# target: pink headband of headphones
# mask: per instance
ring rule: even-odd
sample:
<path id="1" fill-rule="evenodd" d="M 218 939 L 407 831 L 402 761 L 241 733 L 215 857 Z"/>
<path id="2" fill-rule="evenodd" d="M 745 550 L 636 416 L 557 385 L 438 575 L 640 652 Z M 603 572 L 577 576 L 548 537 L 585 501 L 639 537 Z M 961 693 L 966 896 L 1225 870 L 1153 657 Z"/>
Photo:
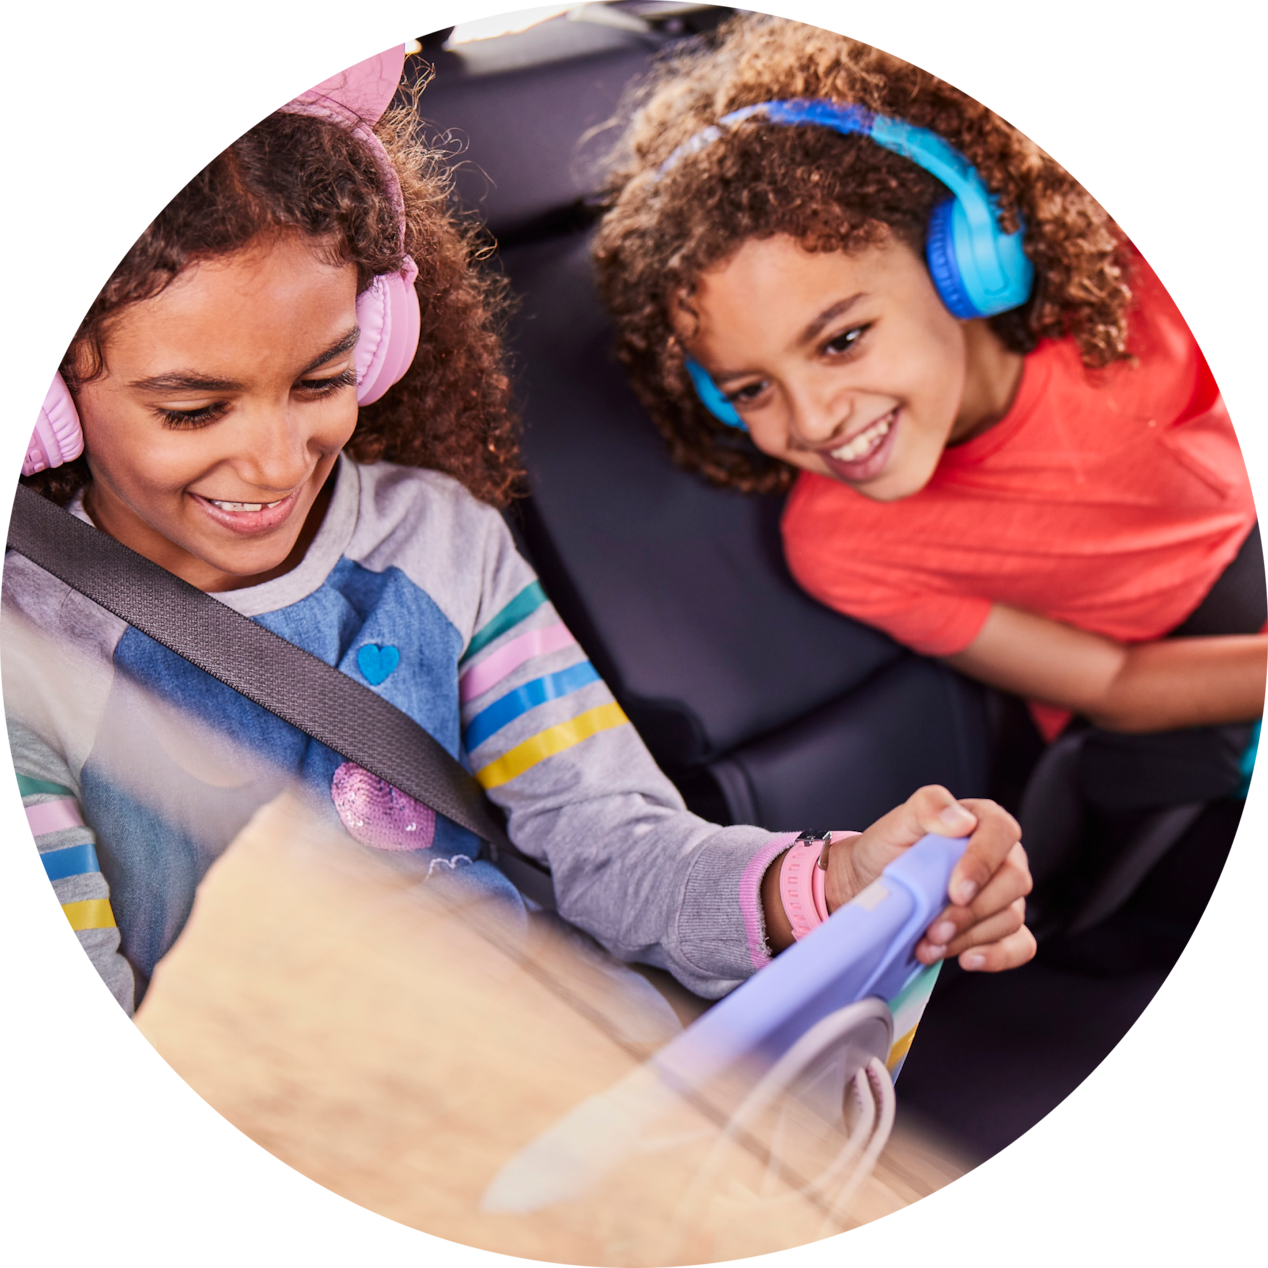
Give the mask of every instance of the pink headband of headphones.
<path id="1" fill-rule="evenodd" d="M 399 217 L 402 246 L 405 238 L 404 205 L 398 174 L 372 126 L 385 113 L 401 81 L 405 55 L 403 46 L 398 45 L 330 77 L 284 106 L 282 111 L 327 118 L 349 129 L 367 145 Z M 422 317 L 413 284 L 418 272 L 415 262 L 406 255 L 400 273 L 377 276 L 358 300 L 357 315 L 362 334 L 355 353 L 359 404 L 370 404 L 381 396 L 405 374 L 417 350 Z"/>
<path id="2" fill-rule="evenodd" d="M 281 112 L 324 117 L 350 130 L 363 141 L 374 157 L 382 181 L 392 197 L 398 216 L 403 217 L 404 208 L 398 176 L 385 149 L 373 131 L 373 126 L 387 110 L 401 80 L 405 55 L 403 45 L 390 49 L 342 71 L 303 93 L 281 108 Z M 403 241 L 404 223 L 401 227 Z"/>
<path id="3" fill-rule="evenodd" d="M 358 404 L 367 405 L 378 399 L 406 373 L 416 353 L 422 319 L 414 283 L 418 270 L 412 258 L 405 255 L 400 272 L 377 276 L 357 300 L 356 312 L 361 334 L 355 352 Z M 404 47 L 398 45 L 334 75 L 282 107 L 283 112 L 324 117 L 350 130 L 364 143 L 374 160 L 400 222 L 400 242 L 405 244 L 404 204 L 398 174 L 372 127 L 387 109 L 400 82 L 404 64 Z M 77 458 L 83 449 L 82 431 L 73 399 L 58 373 L 41 407 L 22 466 L 22 475 L 30 475 Z"/>

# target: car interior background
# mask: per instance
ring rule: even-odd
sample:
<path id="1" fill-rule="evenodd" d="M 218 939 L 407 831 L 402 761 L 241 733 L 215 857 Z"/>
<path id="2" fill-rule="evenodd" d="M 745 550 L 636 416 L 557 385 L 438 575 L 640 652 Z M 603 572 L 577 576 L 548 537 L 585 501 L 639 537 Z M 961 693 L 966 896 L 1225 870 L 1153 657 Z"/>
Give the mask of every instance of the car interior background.
<path id="1" fill-rule="evenodd" d="M 674 467 L 658 434 L 624 380 L 591 278 L 588 239 L 603 206 L 599 160 L 614 140 L 624 93 L 663 47 L 710 32 L 732 9 L 657 0 L 620 0 L 580 7 L 497 37 L 457 41 L 451 28 L 421 37 L 422 53 L 407 60 L 406 82 L 435 71 L 420 101 L 421 126 L 458 156 L 457 199 L 486 227 L 518 303 L 510 334 L 530 492 L 508 516 L 550 597 L 690 806 L 715 822 L 751 822 L 772 829 L 864 826 L 925 783 L 943 783 L 959 796 L 992 796 L 1013 810 L 1042 744 L 1022 706 L 816 603 L 799 590 L 784 566 L 779 536 L 780 498 L 724 491 Z M 1117 911 L 1090 930 L 1044 939 L 1035 962 L 1007 974 L 973 976 L 947 964 L 899 1083 L 899 1113 L 928 1123 L 978 1160 L 996 1152 L 1043 1117 L 1086 1077 L 1138 1017 L 1181 952 L 1218 878 L 1241 802 L 1214 805 Z"/>

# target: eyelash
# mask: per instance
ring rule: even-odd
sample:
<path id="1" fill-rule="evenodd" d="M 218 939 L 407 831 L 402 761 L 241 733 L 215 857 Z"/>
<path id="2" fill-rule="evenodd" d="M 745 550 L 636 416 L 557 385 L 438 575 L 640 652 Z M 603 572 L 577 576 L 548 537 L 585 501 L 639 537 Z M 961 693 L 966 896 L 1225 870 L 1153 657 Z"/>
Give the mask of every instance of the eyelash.
<path id="1" fill-rule="evenodd" d="M 218 402 L 196 410 L 186 411 L 159 409 L 159 413 L 165 425 L 174 429 L 197 429 L 210 425 L 222 415 L 226 407 L 225 403 Z M 356 371 L 350 368 L 338 375 L 323 379 L 300 380 L 297 386 L 304 390 L 310 399 L 321 400 L 347 387 L 356 387 Z"/>
<path id="2" fill-rule="evenodd" d="M 766 386 L 766 381 L 754 384 L 748 384 L 731 392 L 724 393 L 724 399 L 731 404 L 750 404 L 759 397 Z"/>

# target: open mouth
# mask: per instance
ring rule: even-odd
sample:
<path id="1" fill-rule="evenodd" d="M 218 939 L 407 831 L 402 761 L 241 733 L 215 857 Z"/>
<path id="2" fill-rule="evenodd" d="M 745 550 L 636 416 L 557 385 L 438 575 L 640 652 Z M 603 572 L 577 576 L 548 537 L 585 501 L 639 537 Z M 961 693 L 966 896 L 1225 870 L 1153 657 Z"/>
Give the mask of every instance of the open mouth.
<path id="1" fill-rule="evenodd" d="M 857 462 L 865 458 L 877 448 L 888 434 L 895 419 L 896 410 L 892 410 L 859 433 L 848 442 L 830 451 L 830 456 L 837 461 L 848 463 Z"/>
<path id="2" fill-rule="evenodd" d="M 843 479 L 856 482 L 873 478 L 884 468 L 891 452 L 900 408 L 895 407 L 835 448 L 818 451 L 832 473 Z"/>
<path id="3" fill-rule="evenodd" d="M 191 494 L 193 498 L 214 521 L 234 532 L 248 535 L 272 530 L 284 522 L 294 509 L 299 499 L 299 489 L 283 498 L 268 502 L 249 502 L 210 498 L 200 494 Z"/>
<path id="4" fill-rule="evenodd" d="M 280 499 L 267 503 L 256 503 L 234 502 L 211 499 L 207 499 L 212 505 L 224 511 L 231 513 L 258 512 L 264 509 L 271 509 L 280 505 L 286 499 Z"/>

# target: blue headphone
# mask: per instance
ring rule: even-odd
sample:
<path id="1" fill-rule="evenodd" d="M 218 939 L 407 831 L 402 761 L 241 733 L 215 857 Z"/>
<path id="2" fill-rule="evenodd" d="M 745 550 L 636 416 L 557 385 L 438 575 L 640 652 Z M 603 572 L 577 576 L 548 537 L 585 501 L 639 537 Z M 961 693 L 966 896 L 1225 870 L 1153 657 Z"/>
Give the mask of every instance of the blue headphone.
<path id="1" fill-rule="evenodd" d="M 998 223 L 997 204 L 973 166 L 961 154 L 935 133 L 891 117 L 879 115 L 859 105 L 844 105 L 825 99 L 795 99 L 759 103 L 730 113 L 674 150 L 658 171 L 662 177 L 682 159 L 721 138 L 723 126 L 733 126 L 757 115 L 765 122 L 784 125 L 817 124 L 845 135 L 860 134 L 916 163 L 948 187 L 953 195 L 932 209 L 925 256 L 935 289 L 952 316 L 964 319 L 994 316 L 1023 304 L 1030 295 L 1034 270 L 1022 247 L 1022 232 L 1004 233 Z M 701 365 L 688 356 L 684 364 L 701 401 L 712 415 L 727 425 L 747 430 L 739 414 Z"/>

